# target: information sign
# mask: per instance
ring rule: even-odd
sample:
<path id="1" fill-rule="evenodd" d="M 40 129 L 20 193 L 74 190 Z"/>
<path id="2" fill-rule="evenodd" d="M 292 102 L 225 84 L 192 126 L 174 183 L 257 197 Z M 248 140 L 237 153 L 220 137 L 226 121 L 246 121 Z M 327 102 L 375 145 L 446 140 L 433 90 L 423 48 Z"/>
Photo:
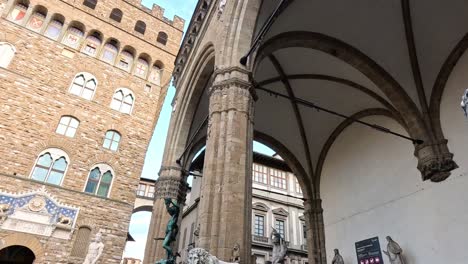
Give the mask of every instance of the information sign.
<path id="1" fill-rule="evenodd" d="M 372 238 L 361 241 L 355 243 L 356 252 L 357 256 L 358 264 L 384 264 L 384 262 L 382 256 L 380 245 L 378 237 L 373 237 L 375 238 Z"/>

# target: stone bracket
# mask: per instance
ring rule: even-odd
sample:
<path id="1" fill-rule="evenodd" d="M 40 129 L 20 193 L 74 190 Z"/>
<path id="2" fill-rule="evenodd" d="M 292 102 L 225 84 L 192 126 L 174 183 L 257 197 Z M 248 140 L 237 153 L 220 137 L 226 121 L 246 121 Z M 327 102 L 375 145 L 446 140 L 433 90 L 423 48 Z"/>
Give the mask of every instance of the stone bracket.
<path id="1" fill-rule="evenodd" d="M 439 182 L 443 181 L 449 177 L 451 171 L 458 168 L 458 166 L 453 159 L 453 154 L 448 151 L 447 140 L 443 140 L 439 142 L 424 144 L 416 148 L 415 155 L 418 159 L 418 163 L 417 168 L 421 173 L 423 181 L 430 180 L 433 182 Z"/>

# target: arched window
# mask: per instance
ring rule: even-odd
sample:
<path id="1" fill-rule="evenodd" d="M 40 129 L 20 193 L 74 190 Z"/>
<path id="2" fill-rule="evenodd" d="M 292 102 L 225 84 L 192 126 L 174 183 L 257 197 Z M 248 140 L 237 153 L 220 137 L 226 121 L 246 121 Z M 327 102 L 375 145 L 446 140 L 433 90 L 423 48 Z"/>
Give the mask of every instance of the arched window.
<path id="1" fill-rule="evenodd" d="M 74 137 L 75 134 L 80 122 L 75 118 L 71 116 L 62 116 L 56 130 L 56 133 L 67 136 L 68 137 Z"/>
<path id="2" fill-rule="evenodd" d="M 4 42 L 0 42 L 0 67 L 5 68 L 7 68 L 11 62 L 16 52 L 16 50 L 14 46 L 12 44 Z"/>
<path id="3" fill-rule="evenodd" d="M 21 24 L 24 19 L 25 18 L 28 7 L 28 5 L 21 3 L 17 3 L 11 11 L 9 17 L 10 20 L 16 23 Z"/>
<path id="4" fill-rule="evenodd" d="M 99 48 L 101 45 L 101 41 L 99 33 L 95 32 L 93 34 L 88 36 L 86 39 L 85 44 L 82 49 L 82 52 L 88 55 L 95 57 Z"/>
<path id="5" fill-rule="evenodd" d="M 120 142 L 121 136 L 117 131 L 113 130 L 108 130 L 105 135 L 105 137 L 103 143 L 103 147 L 107 149 L 109 149 L 113 151 L 117 151 Z"/>
<path id="6" fill-rule="evenodd" d="M 54 40 L 57 40 L 59 37 L 63 27 L 63 22 L 57 19 L 52 19 L 54 20 L 51 20 L 46 29 L 44 35 Z"/>
<path id="7" fill-rule="evenodd" d="M 85 187 L 84 192 L 97 195 L 103 197 L 108 197 L 113 177 L 114 173 L 111 167 L 105 164 L 99 164 L 94 166 L 89 173 L 87 182 Z"/>
<path id="8" fill-rule="evenodd" d="M 150 77 L 150 81 L 155 84 L 159 86 L 161 85 L 161 79 L 163 70 L 161 66 L 157 65 L 154 65 L 151 72 Z"/>
<path id="9" fill-rule="evenodd" d="M 80 226 L 77 232 L 76 238 L 71 252 L 71 256 L 84 258 L 86 255 L 89 246 L 91 233 L 91 228 L 90 228 L 86 226 Z"/>
<path id="10" fill-rule="evenodd" d="M 123 16 L 123 12 L 119 9 L 117 8 L 115 8 L 111 11 L 110 18 L 111 19 L 117 22 L 121 22 Z"/>
<path id="11" fill-rule="evenodd" d="M 113 109 L 123 113 L 130 114 L 132 111 L 134 101 L 134 97 L 133 94 L 130 90 L 125 88 L 120 88 L 122 89 L 117 90 L 114 95 L 112 99 L 111 106 L 109 106 Z"/>
<path id="12" fill-rule="evenodd" d="M 91 100 L 93 96 L 97 86 L 97 82 L 96 77 L 91 74 L 84 72 L 85 73 L 80 73 L 75 76 L 69 90 L 70 93 L 81 97 L 88 100 Z"/>
<path id="13" fill-rule="evenodd" d="M 101 59 L 111 64 L 114 64 L 117 56 L 118 51 L 117 42 L 112 40 L 112 41 L 109 42 L 105 44 L 102 55 Z"/>
<path id="14" fill-rule="evenodd" d="M 42 152 L 37 159 L 35 164 L 31 173 L 31 178 L 35 180 L 52 184 L 59 185 L 61 184 L 69 163 L 68 155 L 63 151 L 59 149 L 51 148 L 53 149 L 48 149 Z"/>
<path id="15" fill-rule="evenodd" d="M 39 32 L 42 28 L 47 14 L 47 10 L 45 8 L 39 7 L 32 15 L 29 20 L 27 26 L 30 29 L 34 31 Z"/>
<path id="16" fill-rule="evenodd" d="M 117 66 L 122 69 L 128 71 L 130 71 L 131 68 L 133 63 L 134 57 L 129 51 L 125 51 L 125 50 L 121 52 L 119 61 Z"/>
<path id="17" fill-rule="evenodd" d="M 85 0 L 83 1 L 83 5 L 84 5 L 92 9 L 96 9 L 95 8 L 97 4 L 97 0 Z"/>
<path id="18" fill-rule="evenodd" d="M 146 29 L 146 25 L 143 21 L 139 20 L 138 20 L 135 25 L 135 26 L 134 30 L 142 34 L 145 34 Z"/>
<path id="19" fill-rule="evenodd" d="M 165 45 L 167 44 L 168 36 L 165 32 L 159 32 L 157 38 L 157 42 L 161 43 L 161 44 Z"/>
<path id="20" fill-rule="evenodd" d="M 149 64 L 145 59 L 141 58 L 140 57 L 137 61 L 137 63 L 135 69 L 135 75 L 142 78 L 146 79 L 148 70 Z"/>
<path id="21" fill-rule="evenodd" d="M 76 27 L 71 27 L 69 28 L 68 28 L 67 32 L 64 38 L 63 43 L 73 48 L 78 48 L 79 45 L 84 35 L 84 31 Z"/>

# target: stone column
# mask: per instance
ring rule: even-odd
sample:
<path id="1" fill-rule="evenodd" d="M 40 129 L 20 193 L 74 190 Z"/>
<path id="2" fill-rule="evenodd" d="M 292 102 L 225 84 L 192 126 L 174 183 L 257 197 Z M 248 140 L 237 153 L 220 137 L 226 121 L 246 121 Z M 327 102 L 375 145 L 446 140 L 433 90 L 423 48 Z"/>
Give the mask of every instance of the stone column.
<path id="1" fill-rule="evenodd" d="M 304 203 L 304 212 L 306 228 L 308 253 L 309 264 L 326 264 L 325 232 L 324 229 L 323 214 L 323 210 L 321 205 L 322 201 L 321 199 L 314 199 L 312 200 L 306 200 Z"/>
<path id="2" fill-rule="evenodd" d="M 187 188 L 188 187 L 181 169 L 177 167 L 161 167 L 160 176 L 156 182 L 155 197 L 153 208 L 151 223 L 148 234 L 144 259 L 144 264 L 153 264 L 157 261 L 166 258 L 166 253 L 162 245 L 166 229 L 170 216 L 167 212 L 166 207 L 164 202 L 164 198 L 168 198 L 177 199 L 180 205 L 181 209 L 179 220 L 181 219 L 183 206 L 185 199 Z M 175 241 L 172 246 L 175 254 L 177 243 Z"/>
<path id="3" fill-rule="evenodd" d="M 241 251 L 241 263 L 249 263 L 251 259 L 251 201 L 252 197 L 251 180 L 253 125 L 253 109 L 254 97 L 248 76 L 248 72 L 238 67 L 233 67 L 217 71 L 215 81 L 210 90 L 209 119 L 207 140 L 198 218 L 200 226 L 199 246 L 206 249 L 213 255 L 224 261 L 229 261 L 234 245 L 239 243 Z"/>

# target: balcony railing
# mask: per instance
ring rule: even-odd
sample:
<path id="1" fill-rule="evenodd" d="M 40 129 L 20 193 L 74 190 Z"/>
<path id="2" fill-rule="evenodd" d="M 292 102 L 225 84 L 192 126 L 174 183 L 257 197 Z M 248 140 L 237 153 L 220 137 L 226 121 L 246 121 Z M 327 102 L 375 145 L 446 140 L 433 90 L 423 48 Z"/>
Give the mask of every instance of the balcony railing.
<path id="1" fill-rule="evenodd" d="M 252 241 L 257 242 L 269 244 L 269 238 L 267 237 L 255 235 L 252 235 Z"/>

